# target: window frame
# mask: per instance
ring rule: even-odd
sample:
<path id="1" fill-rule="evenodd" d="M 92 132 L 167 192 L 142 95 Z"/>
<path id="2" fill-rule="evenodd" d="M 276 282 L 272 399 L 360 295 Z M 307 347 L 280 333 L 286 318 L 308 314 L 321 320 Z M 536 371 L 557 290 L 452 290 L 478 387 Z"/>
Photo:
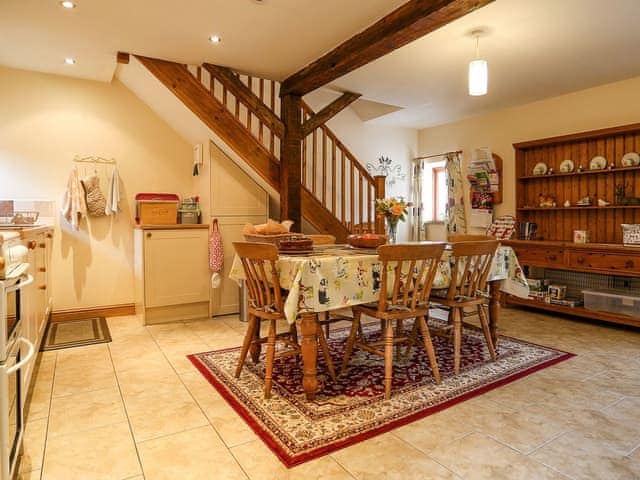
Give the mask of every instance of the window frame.
<path id="1" fill-rule="evenodd" d="M 439 186 L 438 179 L 439 175 L 445 175 L 445 179 L 446 177 L 445 166 L 432 167 L 432 189 L 433 199 L 432 222 L 435 223 L 440 223 L 444 222 L 444 214 L 440 219 L 438 215 L 439 209 L 439 204 L 438 200 Z"/>

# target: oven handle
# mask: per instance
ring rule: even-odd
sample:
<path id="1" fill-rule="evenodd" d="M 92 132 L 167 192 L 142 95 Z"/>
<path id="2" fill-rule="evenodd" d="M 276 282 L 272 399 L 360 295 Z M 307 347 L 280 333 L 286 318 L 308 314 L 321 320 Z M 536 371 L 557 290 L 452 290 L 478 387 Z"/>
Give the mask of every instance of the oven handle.
<path id="1" fill-rule="evenodd" d="M 33 276 L 30 274 L 25 275 L 27 276 L 23 276 L 20 282 L 13 285 L 5 289 L 7 293 L 15 291 L 31 284 L 34 280 Z"/>
<path id="2" fill-rule="evenodd" d="M 34 355 L 35 351 L 34 345 L 27 339 L 23 337 L 19 337 L 17 340 L 18 343 L 22 343 L 28 347 L 28 352 L 22 360 L 6 370 L 7 376 L 22 368 L 27 365 Z"/>

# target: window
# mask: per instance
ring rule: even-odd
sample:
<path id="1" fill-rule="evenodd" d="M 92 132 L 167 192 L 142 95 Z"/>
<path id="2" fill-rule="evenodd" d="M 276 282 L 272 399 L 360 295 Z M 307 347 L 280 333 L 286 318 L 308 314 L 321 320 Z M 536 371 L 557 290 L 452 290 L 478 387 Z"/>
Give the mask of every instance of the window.
<path id="1" fill-rule="evenodd" d="M 422 195 L 422 222 L 443 222 L 445 219 L 445 212 L 448 195 L 446 185 L 446 175 L 444 167 L 445 161 L 436 161 L 438 162 L 427 163 L 423 164 L 422 183 L 420 187 Z"/>
<path id="2" fill-rule="evenodd" d="M 433 167 L 433 205 L 432 220 L 438 222 L 444 222 L 445 216 L 447 199 L 446 176 L 444 166 Z"/>

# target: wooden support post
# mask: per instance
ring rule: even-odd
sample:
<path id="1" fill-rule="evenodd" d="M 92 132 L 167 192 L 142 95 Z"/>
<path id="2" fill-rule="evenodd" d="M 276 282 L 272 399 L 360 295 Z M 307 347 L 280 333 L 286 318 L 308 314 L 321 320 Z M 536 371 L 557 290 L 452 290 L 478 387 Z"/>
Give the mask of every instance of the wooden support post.
<path id="1" fill-rule="evenodd" d="M 292 220 L 294 223 L 292 227 L 293 231 L 301 232 L 302 227 L 301 182 L 302 148 L 302 97 L 295 95 L 287 95 L 281 98 L 281 114 L 285 128 L 280 159 L 280 220 Z"/>
<path id="2" fill-rule="evenodd" d="M 385 198 L 386 192 L 385 193 L 386 176 L 377 175 L 379 176 L 374 176 L 375 184 L 375 199 L 381 199 Z M 383 216 L 375 215 L 375 234 L 384 234 L 386 229 L 385 226 L 385 220 Z"/>

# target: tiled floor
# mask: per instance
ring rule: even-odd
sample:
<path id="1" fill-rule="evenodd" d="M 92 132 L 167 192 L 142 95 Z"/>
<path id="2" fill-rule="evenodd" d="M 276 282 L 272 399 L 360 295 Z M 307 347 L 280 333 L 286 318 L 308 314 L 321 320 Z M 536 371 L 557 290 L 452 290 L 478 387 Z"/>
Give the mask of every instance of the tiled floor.
<path id="1" fill-rule="evenodd" d="M 502 333 L 577 353 L 575 358 L 411 424 L 321 458 L 287 470 L 185 358 L 185 354 L 239 345 L 246 326 L 235 317 L 144 327 L 137 317 L 119 317 L 108 319 L 114 342 L 81 348 L 44 352 L 41 356 L 27 421 L 21 479 L 174 479 L 306 479 L 564 479 L 615 480 L 640 478 L 640 331 L 557 318 L 515 309 L 503 309 Z"/>

